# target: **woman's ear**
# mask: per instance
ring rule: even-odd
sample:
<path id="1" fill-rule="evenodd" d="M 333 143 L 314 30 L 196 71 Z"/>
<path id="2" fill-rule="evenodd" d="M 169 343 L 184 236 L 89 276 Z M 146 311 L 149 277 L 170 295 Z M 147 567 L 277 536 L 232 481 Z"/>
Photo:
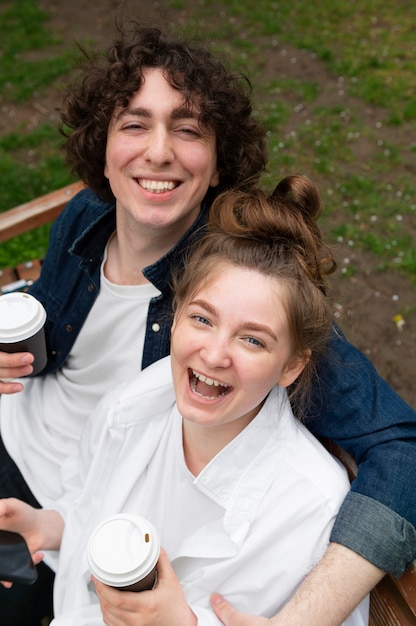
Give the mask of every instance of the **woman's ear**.
<path id="1" fill-rule="evenodd" d="M 295 356 L 291 357 L 284 370 L 277 384 L 282 387 L 287 387 L 291 385 L 298 377 L 308 362 L 312 353 L 308 350 L 301 356 Z"/>

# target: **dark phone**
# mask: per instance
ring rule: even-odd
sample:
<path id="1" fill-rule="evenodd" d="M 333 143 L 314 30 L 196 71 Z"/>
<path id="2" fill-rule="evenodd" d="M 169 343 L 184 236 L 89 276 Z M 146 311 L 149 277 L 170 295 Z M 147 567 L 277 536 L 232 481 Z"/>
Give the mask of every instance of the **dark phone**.
<path id="1" fill-rule="evenodd" d="M 8 531 L 0 530 L 0 580 L 19 583 L 32 584 L 37 580 L 37 571 L 32 559 L 26 543 L 23 537 L 17 533 Z"/>

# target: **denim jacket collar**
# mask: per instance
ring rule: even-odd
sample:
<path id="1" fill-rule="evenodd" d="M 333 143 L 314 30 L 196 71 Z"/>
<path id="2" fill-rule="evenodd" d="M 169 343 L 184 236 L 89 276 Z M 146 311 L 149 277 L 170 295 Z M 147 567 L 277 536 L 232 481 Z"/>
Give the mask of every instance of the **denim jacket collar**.
<path id="1" fill-rule="evenodd" d="M 116 228 L 116 216 L 115 205 L 112 205 L 84 230 L 74 241 L 69 250 L 70 254 L 80 257 L 81 265 L 89 265 L 90 272 L 93 272 L 101 262 L 106 245 Z"/>
<path id="2" fill-rule="evenodd" d="M 68 251 L 81 259 L 81 264 L 88 264 L 90 273 L 94 271 L 103 258 L 103 252 L 111 235 L 116 230 L 116 213 L 114 204 L 102 214 L 77 237 Z M 169 268 L 183 267 L 184 261 L 184 254 L 194 241 L 202 235 L 202 230 L 206 223 L 208 214 L 208 205 L 204 203 L 195 221 L 174 247 L 169 250 L 165 255 L 152 264 L 143 269 L 143 276 L 162 292 L 168 287 L 170 276 Z"/>
<path id="3" fill-rule="evenodd" d="M 162 292 L 168 287 L 171 275 L 170 268 L 181 269 L 184 264 L 184 258 L 187 251 L 196 240 L 201 236 L 208 217 L 208 208 L 206 204 L 202 204 L 201 210 L 193 224 L 172 249 L 166 254 L 153 264 L 148 266 L 143 269 L 143 275 L 157 288 Z"/>

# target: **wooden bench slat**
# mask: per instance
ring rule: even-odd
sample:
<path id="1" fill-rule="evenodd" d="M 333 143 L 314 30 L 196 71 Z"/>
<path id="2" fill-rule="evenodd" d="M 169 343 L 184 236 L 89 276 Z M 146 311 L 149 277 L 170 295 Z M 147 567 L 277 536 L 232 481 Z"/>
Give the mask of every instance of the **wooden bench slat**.
<path id="1" fill-rule="evenodd" d="M 37 199 L 22 204 L 14 208 L 0 213 L 0 242 L 2 242 L 54 220 L 70 199 L 79 191 L 84 187 L 83 183 L 79 181 L 49 193 Z"/>
<path id="2" fill-rule="evenodd" d="M 416 589 L 415 585 L 416 575 L 416 571 L 414 565 L 397 581 L 387 574 L 371 593 L 370 598 L 370 606 L 372 622 L 375 626 L 411 626 L 416 624 Z"/>

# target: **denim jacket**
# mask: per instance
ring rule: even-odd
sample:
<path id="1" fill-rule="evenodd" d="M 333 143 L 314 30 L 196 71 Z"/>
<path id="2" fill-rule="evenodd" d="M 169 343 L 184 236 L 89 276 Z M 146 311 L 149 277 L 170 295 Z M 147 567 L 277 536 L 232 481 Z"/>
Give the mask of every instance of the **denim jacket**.
<path id="1" fill-rule="evenodd" d="M 416 474 L 416 412 L 401 399 L 376 372 L 370 361 L 347 341 L 338 328 L 334 327 L 328 356 L 320 365 L 314 389 L 310 412 L 306 417 L 306 424 L 316 436 L 331 438 L 353 455 L 359 466 L 358 475 L 339 513 L 330 540 L 346 546 L 386 571 L 399 576 L 416 556 L 416 499 L 414 495 L 414 478 Z M 41 375 L 55 371 L 62 366 L 97 296 L 100 286 L 100 268 L 106 245 L 115 228 L 115 207 L 102 202 L 89 190 L 83 190 L 72 199 L 52 227 L 49 247 L 39 279 L 29 291 L 42 302 L 47 311 L 46 333 L 48 350 L 48 362 Z M 155 263 L 144 269 L 143 274 L 162 294 L 150 301 L 142 362 L 142 369 L 169 353 L 172 315 L 172 294 L 169 286 L 170 268 L 183 266 L 185 252 L 206 222 L 207 206 L 204 206 L 195 223 L 173 249 Z"/>

